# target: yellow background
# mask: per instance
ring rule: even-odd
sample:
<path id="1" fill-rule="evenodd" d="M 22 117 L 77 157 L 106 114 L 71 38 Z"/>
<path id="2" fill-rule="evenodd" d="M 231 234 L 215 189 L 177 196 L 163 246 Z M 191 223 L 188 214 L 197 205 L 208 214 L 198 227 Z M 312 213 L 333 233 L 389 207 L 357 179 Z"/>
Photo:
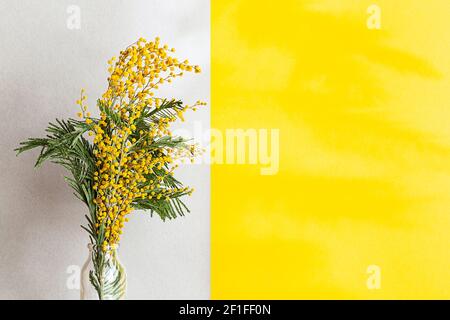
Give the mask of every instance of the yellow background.
<path id="1" fill-rule="evenodd" d="M 262 176 L 257 165 L 212 165 L 212 299 L 267 299 L 333 299 L 450 298 L 450 147 L 450 40 L 450 0 L 318 1 L 224 1 L 212 0 L 212 127 L 223 130 L 227 128 L 280 128 L 280 172 L 274 176 Z M 377 3 L 382 11 L 382 30 L 369 30 L 366 26 L 368 5 Z M 366 285 L 368 265 L 381 267 L 381 290 L 369 290 Z"/>

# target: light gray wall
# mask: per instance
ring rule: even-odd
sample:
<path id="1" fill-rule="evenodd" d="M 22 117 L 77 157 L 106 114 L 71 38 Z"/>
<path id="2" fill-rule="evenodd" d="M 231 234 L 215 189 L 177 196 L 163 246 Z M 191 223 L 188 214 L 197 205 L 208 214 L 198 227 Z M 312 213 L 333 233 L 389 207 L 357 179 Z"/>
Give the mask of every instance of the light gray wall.
<path id="1" fill-rule="evenodd" d="M 67 288 L 76 273 L 67 273 L 71 265 L 82 266 L 87 256 L 87 234 L 78 226 L 84 223 L 85 206 L 73 196 L 63 180 L 64 171 L 55 165 L 46 163 L 39 171 L 32 168 L 38 151 L 24 154 L 17 159 L 13 150 L 20 141 L 29 137 L 42 136 L 47 123 L 56 118 L 74 117 L 77 111 L 75 103 L 81 87 L 86 88 L 91 109 L 106 86 L 107 68 L 106 61 L 122 49 L 142 36 L 148 39 L 158 36 L 165 42 L 177 49 L 177 55 L 203 67 L 204 72 L 199 75 L 188 75 L 178 80 L 174 86 L 164 90 L 168 96 L 183 98 L 186 102 L 201 99 L 209 101 L 209 0 L 175 0 L 125 1 L 115 0 L 75 1 L 53 0 L 33 1 L 1 0 L 0 5 L 0 108 L 1 112 L 0 131 L 0 299 L 78 299 L 79 291 Z M 186 184 L 196 188 L 196 193 L 186 201 L 193 212 L 183 218 L 164 223 L 141 212 L 134 212 L 125 228 L 119 254 L 128 274 L 128 299 L 209 298 L 209 167 L 205 165 L 191 165 L 180 169 L 179 175 Z M 209 107 L 187 116 L 184 126 L 190 128 L 196 120 L 206 131 L 209 127 Z M 67 7 L 72 4 L 81 7 L 81 29 L 67 29 Z"/>

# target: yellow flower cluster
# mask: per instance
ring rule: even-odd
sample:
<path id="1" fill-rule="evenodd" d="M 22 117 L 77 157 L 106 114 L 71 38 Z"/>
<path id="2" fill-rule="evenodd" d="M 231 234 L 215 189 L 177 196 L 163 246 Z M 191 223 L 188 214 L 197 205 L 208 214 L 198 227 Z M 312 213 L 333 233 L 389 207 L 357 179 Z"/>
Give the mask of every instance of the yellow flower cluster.
<path id="1" fill-rule="evenodd" d="M 83 89 L 81 90 L 80 99 L 76 101 L 76 104 L 80 106 L 81 112 L 77 113 L 78 117 L 83 118 L 83 117 L 87 119 L 90 118 L 91 114 L 87 110 L 88 107 L 87 106 L 85 103 L 87 98 L 85 94 L 85 90 Z M 92 123 L 92 121 L 91 121 L 87 123 Z"/>
<path id="2" fill-rule="evenodd" d="M 96 218 L 96 229 L 104 231 L 105 239 L 102 245 L 104 249 L 119 242 L 124 224 L 128 220 L 126 216 L 132 211 L 134 202 L 138 199 L 148 199 L 156 201 L 169 201 L 172 195 L 193 191 L 187 188 L 168 187 L 163 182 L 168 175 L 172 175 L 175 168 L 174 160 L 181 156 L 178 151 L 168 148 L 151 148 L 152 142 L 159 138 L 171 135 L 169 124 L 177 119 L 183 120 L 183 113 L 189 109 L 206 104 L 198 100 L 193 106 L 182 106 L 173 114 L 147 122 L 148 126 L 143 129 L 138 122 L 142 120 L 143 112 L 160 109 L 165 101 L 154 96 L 154 92 L 162 83 L 171 82 L 173 78 L 182 76 L 184 71 L 200 73 L 200 68 L 189 64 L 187 60 L 181 62 L 169 55 L 176 50 L 160 44 L 159 38 L 149 42 L 141 38 L 134 44 L 122 51 L 118 59 L 114 57 L 108 62 L 109 68 L 108 88 L 99 102 L 101 112 L 100 119 L 93 124 L 90 134 L 94 135 L 94 152 L 97 170 L 94 174 L 94 189 L 97 195 L 94 201 L 97 207 Z M 79 116 L 85 118 L 86 124 L 91 124 L 92 120 L 84 103 L 86 99 L 83 92 L 78 102 L 82 111 Z M 193 149 L 190 153 L 192 157 Z"/>
<path id="3" fill-rule="evenodd" d="M 183 71 L 194 71 L 197 73 L 201 72 L 200 67 L 196 66 L 190 65 L 188 59 L 181 62 L 177 59 L 170 56 L 168 52 L 176 52 L 173 48 L 169 50 L 167 45 L 160 46 L 160 39 L 157 37 L 155 41 L 149 42 L 142 38 L 122 52 L 117 62 L 115 56 L 108 62 L 110 66 L 108 70 L 111 75 L 109 79 L 109 87 L 102 98 L 117 110 L 123 108 L 122 103 L 126 101 L 135 103 L 138 109 L 144 104 L 154 105 L 157 106 L 159 99 L 154 99 L 152 89 L 158 89 L 158 86 L 166 82 L 171 82 L 173 78 L 183 75 Z M 121 103 L 113 106 L 113 101 L 120 101 Z M 123 113 L 129 111 L 126 107 Z"/>

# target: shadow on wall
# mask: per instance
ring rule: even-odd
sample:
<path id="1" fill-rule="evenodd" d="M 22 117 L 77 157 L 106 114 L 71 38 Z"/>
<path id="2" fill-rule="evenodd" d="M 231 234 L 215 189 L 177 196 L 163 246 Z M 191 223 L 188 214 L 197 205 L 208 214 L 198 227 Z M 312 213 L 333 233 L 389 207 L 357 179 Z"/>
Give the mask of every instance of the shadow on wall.
<path id="1" fill-rule="evenodd" d="M 4 244 L 1 249 L 2 264 L 0 278 L 3 298 L 20 299 L 47 299 L 61 297 L 57 294 L 65 291 L 67 262 L 72 258 L 67 243 L 78 243 L 77 239 L 81 232 L 79 226 L 82 221 L 85 210 L 78 202 L 65 182 L 63 178 L 66 173 L 63 169 L 54 164 L 48 163 L 37 169 L 33 167 L 39 151 L 35 150 L 16 157 L 14 150 L 20 142 L 31 136 L 44 136 L 45 123 L 41 129 L 30 129 L 38 126 L 33 125 L 26 128 L 19 128 L 24 124 L 11 121 L 4 125 L 4 134 L 9 138 L 3 146 L 3 153 L 1 161 L 2 181 L 1 208 L 1 237 Z M 7 98 L 2 97 L 3 101 L 2 105 L 8 105 L 9 109 L 26 111 L 27 106 L 38 103 L 27 90 L 24 86 L 14 85 L 15 82 L 20 83 L 21 79 L 16 79 L 9 77 L 8 85 L 17 89 L 10 91 Z M 67 255 L 63 260 L 60 254 Z"/>

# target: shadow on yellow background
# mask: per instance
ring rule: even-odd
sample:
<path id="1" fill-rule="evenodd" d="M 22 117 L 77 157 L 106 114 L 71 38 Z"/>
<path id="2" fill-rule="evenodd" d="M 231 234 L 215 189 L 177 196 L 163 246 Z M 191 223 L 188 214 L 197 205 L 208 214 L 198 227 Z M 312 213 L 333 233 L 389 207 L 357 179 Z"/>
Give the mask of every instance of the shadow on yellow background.
<path id="1" fill-rule="evenodd" d="M 368 1 L 216 1 L 212 0 L 212 127 L 224 130 L 228 128 L 280 128 L 280 169 L 276 176 L 261 176 L 257 165 L 212 165 L 212 297 L 216 299 L 264 298 L 273 299 L 333 299 L 450 298 L 449 280 L 450 202 L 450 129 L 448 125 L 450 101 L 450 47 L 448 41 L 450 2 L 437 0 L 424 2 L 419 0 L 377 1 L 382 13 L 382 30 L 369 30 L 366 25 Z M 380 288 L 371 290 L 366 286 L 369 265 L 380 266 Z"/>

